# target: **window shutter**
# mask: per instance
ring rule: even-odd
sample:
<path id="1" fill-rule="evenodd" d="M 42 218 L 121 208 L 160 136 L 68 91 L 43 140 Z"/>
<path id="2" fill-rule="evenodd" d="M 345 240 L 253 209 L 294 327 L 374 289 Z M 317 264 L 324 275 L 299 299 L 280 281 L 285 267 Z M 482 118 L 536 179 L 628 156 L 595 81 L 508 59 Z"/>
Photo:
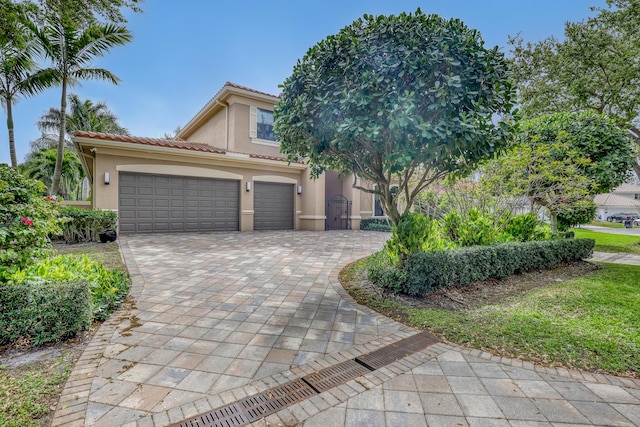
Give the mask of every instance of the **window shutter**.
<path id="1" fill-rule="evenodd" d="M 250 126 L 249 133 L 250 138 L 257 138 L 257 108 L 254 106 L 250 106 Z"/>

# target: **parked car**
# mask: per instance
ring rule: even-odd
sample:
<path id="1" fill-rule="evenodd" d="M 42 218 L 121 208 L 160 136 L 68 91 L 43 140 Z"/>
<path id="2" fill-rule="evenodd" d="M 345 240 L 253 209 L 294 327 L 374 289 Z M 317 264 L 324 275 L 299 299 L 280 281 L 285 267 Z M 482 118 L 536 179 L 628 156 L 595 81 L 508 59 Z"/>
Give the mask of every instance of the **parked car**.
<path id="1" fill-rule="evenodd" d="M 633 225 L 635 226 L 639 226 L 640 228 L 640 219 L 636 219 L 633 221 Z"/>
<path id="2" fill-rule="evenodd" d="M 625 221 L 626 220 L 635 220 L 640 219 L 640 215 L 637 213 L 617 213 L 607 217 L 607 221 L 612 222 L 616 222 L 621 223 Z"/>

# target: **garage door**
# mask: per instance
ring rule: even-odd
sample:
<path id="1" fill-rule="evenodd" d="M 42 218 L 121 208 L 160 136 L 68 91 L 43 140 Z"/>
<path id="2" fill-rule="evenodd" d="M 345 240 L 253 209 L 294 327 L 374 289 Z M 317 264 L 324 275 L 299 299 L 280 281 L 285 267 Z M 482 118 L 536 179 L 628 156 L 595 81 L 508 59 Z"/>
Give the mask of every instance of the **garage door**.
<path id="1" fill-rule="evenodd" d="M 293 229 L 294 225 L 294 188 L 293 184 L 272 183 L 264 182 L 255 182 L 254 189 L 254 230 L 284 230 Z"/>
<path id="2" fill-rule="evenodd" d="M 119 224 L 121 233 L 182 232 L 213 231 L 237 231 L 239 227 L 239 181 L 191 177 L 125 173 L 119 173 Z"/>

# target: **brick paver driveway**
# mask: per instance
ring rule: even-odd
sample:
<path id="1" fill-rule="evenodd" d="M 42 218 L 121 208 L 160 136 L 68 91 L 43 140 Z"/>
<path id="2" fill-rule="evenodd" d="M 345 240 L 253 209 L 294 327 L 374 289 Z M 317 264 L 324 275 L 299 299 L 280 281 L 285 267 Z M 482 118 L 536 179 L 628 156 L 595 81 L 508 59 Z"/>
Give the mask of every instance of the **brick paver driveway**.
<path id="1" fill-rule="evenodd" d="M 157 418 L 183 406 L 328 355 L 350 347 L 396 333 L 403 327 L 390 319 L 356 307 L 336 282 L 339 267 L 380 249 L 388 234 L 355 231 L 317 232 L 279 232 L 138 235 L 121 239 L 121 247 L 133 279 L 134 307 L 119 312 L 101 328 L 75 369 L 56 414 L 56 423 L 84 425 L 120 425 L 155 414 Z"/>
<path id="2" fill-rule="evenodd" d="M 133 279 L 132 302 L 101 326 L 69 377 L 53 420 L 52 426 L 167 426 L 261 393 L 268 394 L 274 387 L 353 359 L 413 335 L 417 332 L 354 303 L 336 281 L 340 267 L 381 247 L 388 233 L 348 231 L 319 233 L 301 232 L 225 233 L 137 236 L 121 239 L 121 247 Z M 259 426 L 349 427 L 354 426 L 543 426 L 596 425 L 629 426 L 640 425 L 640 380 L 541 366 L 451 344 L 437 343 L 256 421 Z"/>

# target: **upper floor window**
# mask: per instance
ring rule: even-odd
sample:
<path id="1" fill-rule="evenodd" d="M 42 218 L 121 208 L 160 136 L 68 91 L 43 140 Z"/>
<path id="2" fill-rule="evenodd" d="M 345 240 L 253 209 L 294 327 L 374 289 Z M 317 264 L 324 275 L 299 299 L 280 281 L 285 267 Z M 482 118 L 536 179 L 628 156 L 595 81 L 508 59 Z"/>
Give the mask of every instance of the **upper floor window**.
<path id="1" fill-rule="evenodd" d="M 276 140 L 273 128 L 274 120 L 273 113 L 274 112 L 258 108 L 257 111 L 257 138 L 260 139 L 270 141 L 274 141 Z"/>

